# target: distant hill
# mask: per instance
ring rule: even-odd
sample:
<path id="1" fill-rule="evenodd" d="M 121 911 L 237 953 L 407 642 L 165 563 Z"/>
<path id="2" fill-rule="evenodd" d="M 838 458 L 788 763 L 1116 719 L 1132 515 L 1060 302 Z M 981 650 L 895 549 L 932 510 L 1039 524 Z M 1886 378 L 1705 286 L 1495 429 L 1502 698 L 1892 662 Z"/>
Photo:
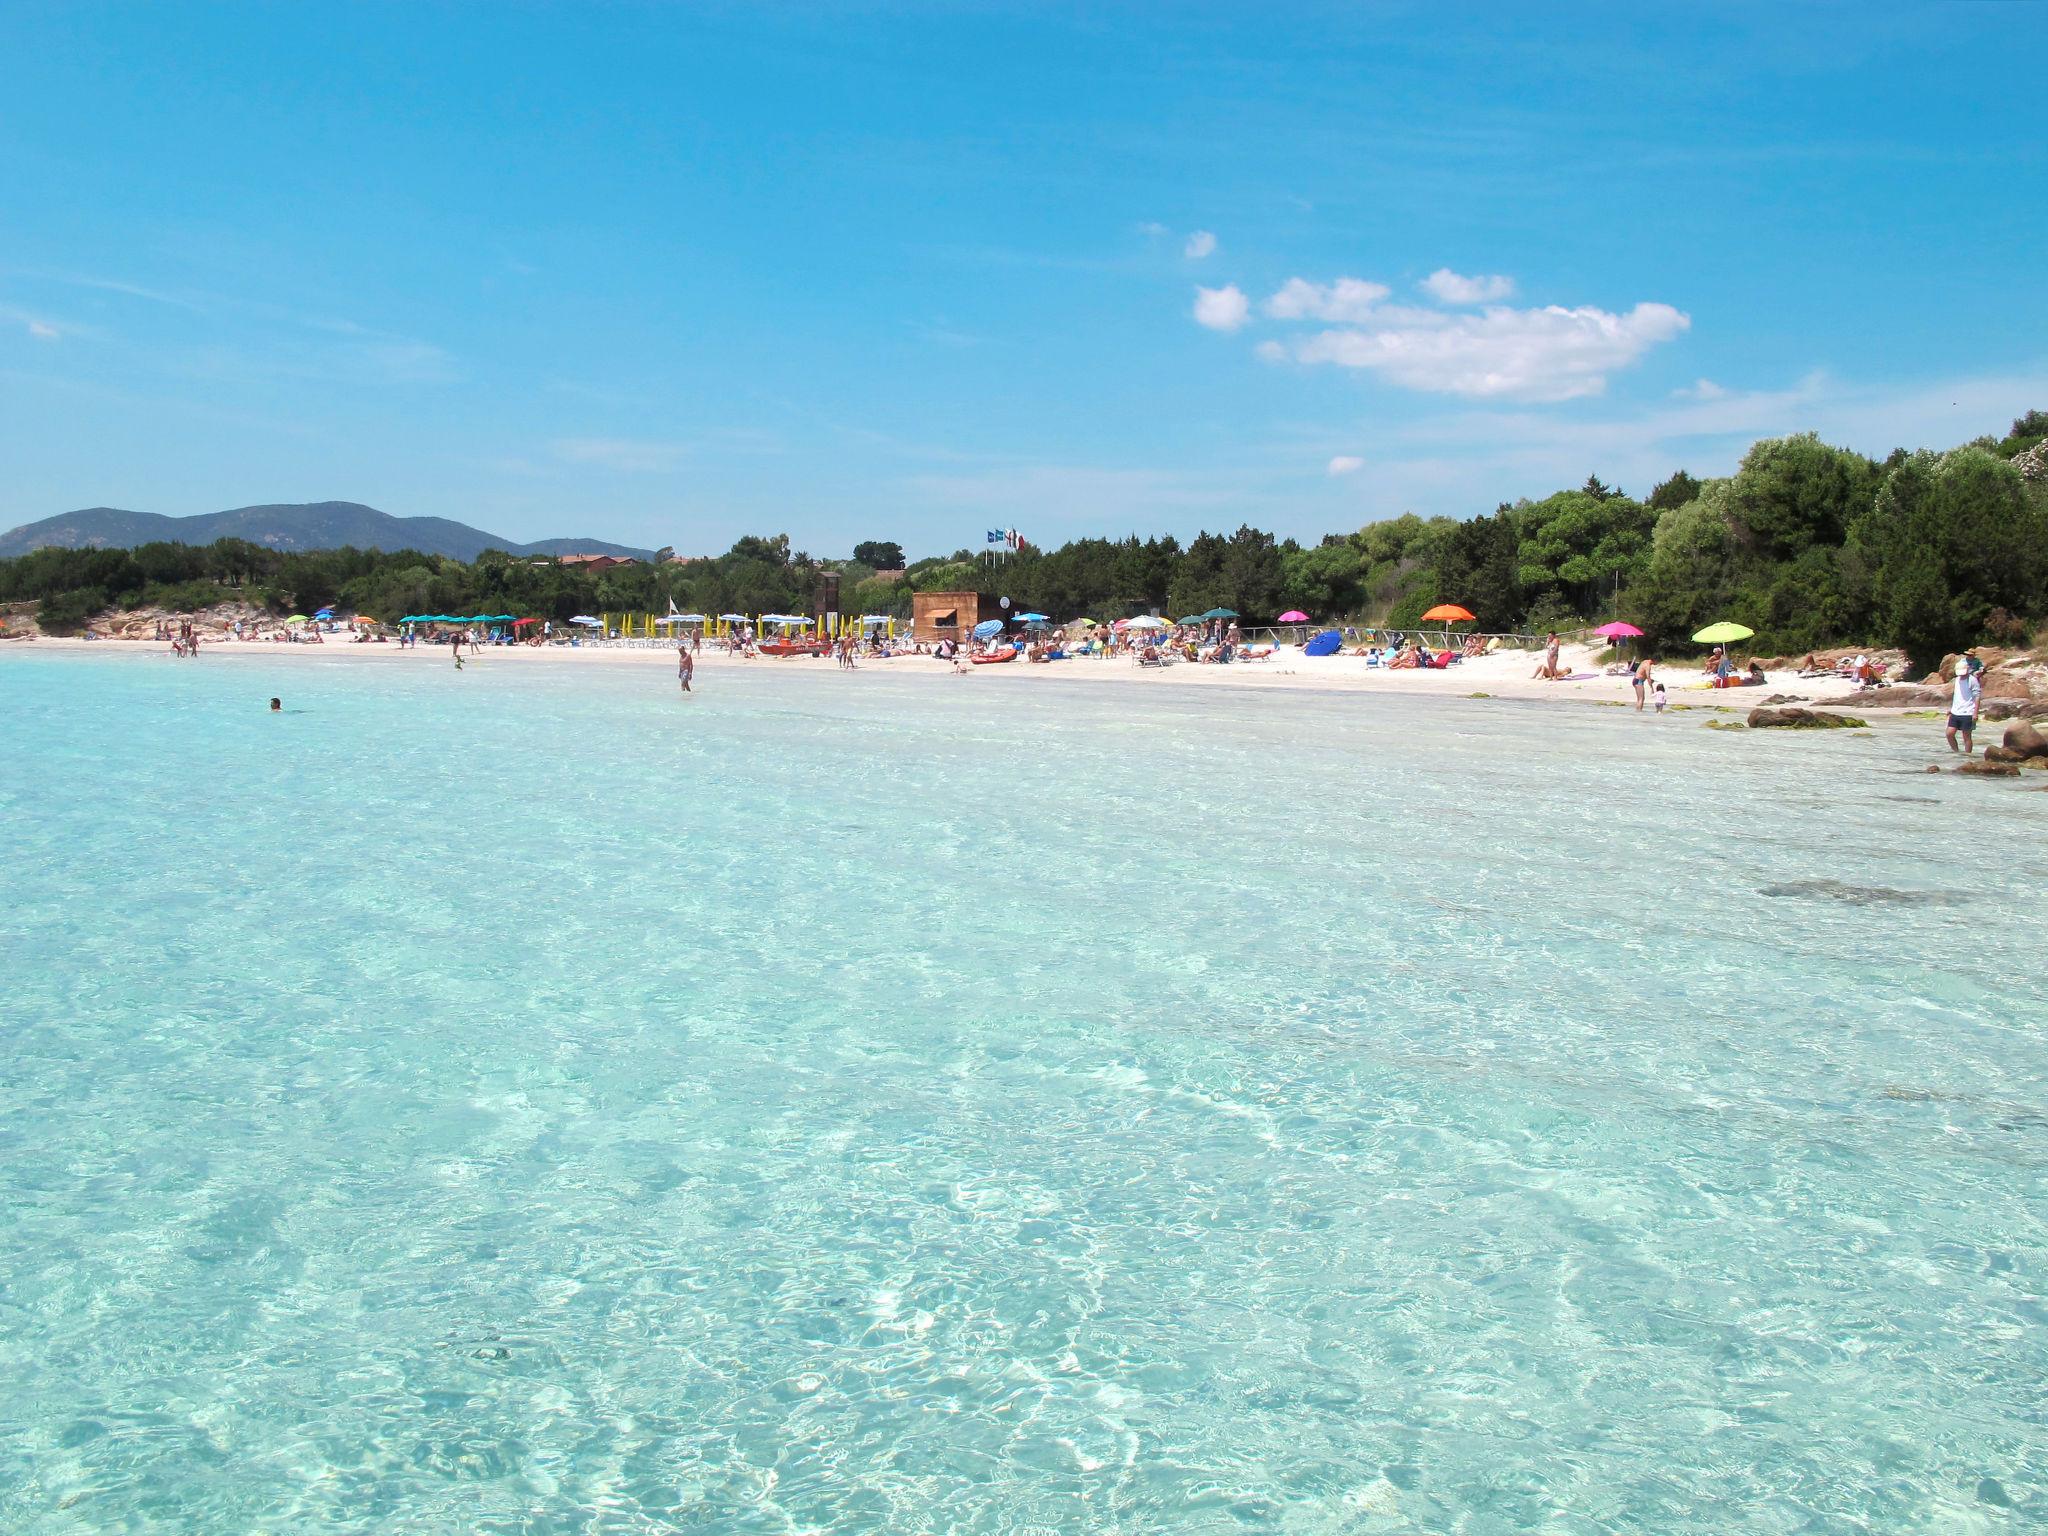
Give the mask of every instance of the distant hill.
<path id="1" fill-rule="evenodd" d="M 13 557 L 47 546 L 68 548 L 127 547 L 160 540 L 202 545 L 230 537 L 285 551 L 305 551 L 348 546 L 389 551 L 411 548 L 470 562 L 486 548 L 533 555 L 587 552 L 648 559 L 651 551 L 592 539 L 552 538 L 522 544 L 442 517 L 400 518 L 354 502 L 259 505 L 185 518 L 102 507 L 59 514 L 0 533 L 0 557 Z"/>

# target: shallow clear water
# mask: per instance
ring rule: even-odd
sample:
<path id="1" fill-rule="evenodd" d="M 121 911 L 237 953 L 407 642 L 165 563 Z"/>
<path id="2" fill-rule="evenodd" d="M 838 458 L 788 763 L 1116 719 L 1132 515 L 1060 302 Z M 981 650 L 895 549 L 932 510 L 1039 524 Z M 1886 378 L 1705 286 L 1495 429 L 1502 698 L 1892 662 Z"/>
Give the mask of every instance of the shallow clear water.
<path id="1" fill-rule="evenodd" d="M 0 659 L 0 854 L 0 1528 L 12 1532 L 1652 1532 L 2006 1530 L 2048 1523 L 2048 1062 L 2039 923 L 2048 795 L 1919 774 L 1939 731 L 1784 740 L 1594 709 L 988 679 L 922 681 L 808 664 L 709 674 L 684 702 L 666 669 L 214 655 L 198 660 L 17 654 Z"/>

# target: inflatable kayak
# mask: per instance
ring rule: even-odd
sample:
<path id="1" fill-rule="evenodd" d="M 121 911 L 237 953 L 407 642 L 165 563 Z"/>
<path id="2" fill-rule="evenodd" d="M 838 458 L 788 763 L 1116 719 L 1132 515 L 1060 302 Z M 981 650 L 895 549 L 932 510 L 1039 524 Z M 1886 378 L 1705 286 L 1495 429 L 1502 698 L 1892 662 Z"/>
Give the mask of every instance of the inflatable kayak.
<path id="1" fill-rule="evenodd" d="M 977 665 L 986 664 L 1005 663 L 1014 660 L 1018 653 L 1015 647 L 1004 647 L 989 653 L 970 657 L 971 662 Z"/>
<path id="2" fill-rule="evenodd" d="M 762 654 L 774 656 L 816 656 L 825 654 L 827 647 L 823 642 L 778 640 L 760 644 L 759 649 Z"/>

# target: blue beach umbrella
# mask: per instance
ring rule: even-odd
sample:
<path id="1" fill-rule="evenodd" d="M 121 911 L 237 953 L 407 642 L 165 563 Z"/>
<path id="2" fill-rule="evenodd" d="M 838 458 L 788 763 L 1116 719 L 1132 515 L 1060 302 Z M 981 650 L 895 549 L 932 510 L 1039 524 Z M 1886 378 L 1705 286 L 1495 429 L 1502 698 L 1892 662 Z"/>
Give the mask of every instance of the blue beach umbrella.
<path id="1" fill-rule="evenodd" d="M 972 632 L 974 638 L 981 640 L 989 639 L 1001 633 L 1003 629 L 1003 621 L 997 619 L 983 620 L 975 626 Z"/>
<path id="2" fill-rule="evenodd" d="M 1317 657 L 1331 655 L 1341 648 L 1342 641 L 1341 633 L 1335 630 L 1325 630 L 1313 637 L 1304 648 L 1304 656 Z"/>

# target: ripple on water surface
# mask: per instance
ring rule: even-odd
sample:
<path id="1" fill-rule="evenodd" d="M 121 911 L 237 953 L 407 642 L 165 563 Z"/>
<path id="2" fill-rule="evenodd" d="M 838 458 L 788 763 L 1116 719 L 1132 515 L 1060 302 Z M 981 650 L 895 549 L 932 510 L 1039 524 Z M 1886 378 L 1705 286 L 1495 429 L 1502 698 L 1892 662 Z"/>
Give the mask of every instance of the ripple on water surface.
<path id="1" fill-rule="evenodd" d="M 1927 757 L 1915 735 L 1791 741 L 1715 737 L 1671 720 L 1449 701 L 910 680 L 881 669 L 718 671 L 683 701 L 659 670 L 217 657 L 195 663 L 45 655 L 0 661 L 19 729 L 0 739 L 9 982 L 0 1012 L 0 1527 L 12 1531 L 1659 1532 L 1997 1530 L 2048 1522 L 2043 1200 L 2048 1064 L 2036 995 L 2040 798 L 1942 778 L 1906 803 L 1856 791 Z"/>

